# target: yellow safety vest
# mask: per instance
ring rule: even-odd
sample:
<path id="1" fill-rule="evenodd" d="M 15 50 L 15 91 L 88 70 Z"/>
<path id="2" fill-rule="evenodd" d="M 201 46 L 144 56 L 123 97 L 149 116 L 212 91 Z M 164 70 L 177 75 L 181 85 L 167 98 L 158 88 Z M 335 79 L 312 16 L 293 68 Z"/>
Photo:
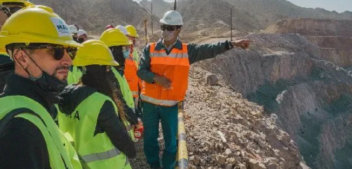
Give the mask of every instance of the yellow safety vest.
<path id="1" fill-rule="evenodd" d="M 130 169 L 131 167 L 127 157 L 115 147 L 106 133 L 99 133 L 94 135 L 100 110 L 103 105 L 105 101 L 109 101 L 113 103 L 116 113 L 117 111 L 115 104 L 109 97 L 98 92 L 95 92 L 82 101 L 70 115 L 59 113 L 59 126 L 62 131 L 70 133 L 74 141 L 74 146 L 81 160 L 81 162 L 84 168 L 95 169 Z"/>
<path id="2" fill-rule="evenodd" d="M 54 121 L 47 110 L 41 105 L 37 102 L 27 97 L 21 96 L 7 96 L 0 99 L 0 121 L 7 117 L 9 117 L 12 113 L 16 113 L 13 118 L 22 118 L 27 120 L 35 125 L 41 132 L 45 140 L 49 156 L 50 165 L 52 169 L 81 169 L 82 167 L 76 152 L 70 143 L 66 139 L 64 135 L 58 128 Z"/>
<path id="3" fill-rule="evenodd" d="M 120 76 L 122 75 L 113 67 L 112 66 L 112 70 L 114 74 L 117 79 L 120 86 L 123 97 L 126 102 L 127 106 L 134 110 L 135 109 L 134 105 L 134 101 L 132 93 L 127 82 L 127 81 L 124 76 Z M 124 124 L 132 140 L 135 141 L 134 132 L 134 130 L 130 123 L 128 121 L 124 121 Z"/>
<path id="4" fill-rule="evenodd" d="M 67 79 L 67 82 L 70 86 L 70 84 L 74 84 L 78 83 L 81 77 L 82 77 L 82 73 L 81 70 L 77 69 L 79 68 L 75 66 L 72 66 L 71 70 L 69 71 Z"/>

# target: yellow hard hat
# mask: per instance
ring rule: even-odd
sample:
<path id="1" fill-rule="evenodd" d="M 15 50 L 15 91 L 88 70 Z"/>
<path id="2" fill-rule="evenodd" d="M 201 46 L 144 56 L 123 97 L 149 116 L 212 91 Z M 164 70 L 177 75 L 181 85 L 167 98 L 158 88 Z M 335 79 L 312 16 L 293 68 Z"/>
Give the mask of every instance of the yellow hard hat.
<path id="1" fill-rule="evenodd" d="M 31 6 L 23 9 L 15 13 L 9 18 L 7 20 L 3 26 L 0 32 L 0 48 L 2 48 L 9 44 L 16 43 L 23 43 L 27 44 L 34 43 L 45 43 L 54 44 L 73 47 L 78 47 L 82 46 L 82 45 L 74 41 L 66 23 L 56 14 L 55 14 L 51 8 L 44 6 Z"/>
<path id="2" fill-rule="evenodd" d="M 99 40 L 88 40 L 82 44 L 83 46 L 78 49 L 75 59 L 73 61 L 73 65 L 78 66 L 99 65 L 113 66 L 117 66 L 119 65 L 114 59 L 112 54 L 110 50 L 106 45 L 105 43 Z"/>
<path id="3" fill-rule="evenodd" d="M 4 48 L 0 48 L 0 55 L 4 55 L 8 56 L 8 55 L 5 49 Z"/>
<path id="4" fill-rule="evenodd" d="M 100 40 L 104 42 L 108 47 L 117 46 L 124 46 L 133 44 L 129 40 L 124 33 L 122 33 L 119 29 L 113 28 L 111 29 L 107 29 L 109 30 L 104 31 L 100 38 Z"/>
<path id="5" fill-rule="evenodd" d="M 126 28 L 128 33 L 129 33 L 129 35 L 133 37 L 138 38 L 139 36 L 137 32 L 135 27 L 132 25 L 128 25 L 124 28 Z"/>
<path id="6" fill-rule="evenodd" d="M 35 5 L 33 4 L 27 0 L 0 0 L 0 6 L 4 4 L 2 3 L 22 3 L 26 6 L 24 7 L 33 6 Z"/>

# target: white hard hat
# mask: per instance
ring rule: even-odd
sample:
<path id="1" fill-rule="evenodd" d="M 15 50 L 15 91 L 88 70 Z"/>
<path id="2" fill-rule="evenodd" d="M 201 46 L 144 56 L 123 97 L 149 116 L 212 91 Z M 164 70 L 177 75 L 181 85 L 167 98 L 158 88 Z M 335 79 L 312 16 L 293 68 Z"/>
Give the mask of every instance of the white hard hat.
<path id="1" fill-rule="evenodd" d="M 115 29 L 119 29 L 124 35 L 129 35 L 128 31 L 127 30 L 124 26 L 119 25 L 115 27 L 117 28 Z"/>
<path id="2" fill-rule="evenodd" d="M 160 21 L 161 24 L 170 25 L 183 25 L 183 20 L 182 15 L 178 12 L 174 10 L 172 10 L 167 12 L 166 12 L 163 17 Z"/>
<path id="3" fill-rule="evenodd" d="M 80 29 L 77 34 L 78 37 L 83 35 L 86 34 L 87 36 L 87 32 L 85 31 L 86 30 Z"/>
<path id="4" fill-rule="evenodd" d="M 74 25 L 69 25 L 69 29 L 72 34 L 74 34 L 78 33 L 77 27 Z"/>

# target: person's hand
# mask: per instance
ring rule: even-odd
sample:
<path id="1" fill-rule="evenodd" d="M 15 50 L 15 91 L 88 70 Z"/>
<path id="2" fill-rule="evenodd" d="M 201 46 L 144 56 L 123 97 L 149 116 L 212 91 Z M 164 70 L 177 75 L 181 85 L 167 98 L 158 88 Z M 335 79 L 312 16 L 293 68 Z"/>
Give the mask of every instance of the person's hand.
<path id="1" fill-rule="evenodd" d="M 135 125 L 134 129 L 137 129 L 143 127 L 143 123 L 141 119 L 138 118 L 138 123 L 139 124 Z"/>
<path id="2" fill-rule="evenodd" d="M 253 41 L 251 40 L 246 39 L 242 39 L 240 40 L 233 41 L 230 43 L 234 46 L 244 49 L 248 49 L 251 43 L 253 43 Z"/>
<path id="3" fill-rule="evenodd" d="M 158 84 L 162 86 L 162 87 L 167 89 L 171 88 L 171 81 L 168 79 L 164 77 L 156 75 L 154 78 L 154 81 Z"/>

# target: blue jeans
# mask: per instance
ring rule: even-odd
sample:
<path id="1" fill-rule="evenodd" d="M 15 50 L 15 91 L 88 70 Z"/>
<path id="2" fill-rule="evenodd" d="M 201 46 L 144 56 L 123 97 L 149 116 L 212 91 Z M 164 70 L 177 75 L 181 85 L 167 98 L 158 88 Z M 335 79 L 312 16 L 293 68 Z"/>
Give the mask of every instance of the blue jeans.
<path id="1" fill-rule="evenodd" d="M 159 151 L 159 147 L 157 139 L 159 135 L 159 120 L 161 120 L 163 135 L 164 135 L 165 147 L 162 158 L 162 163 L 163 169 L 174 169 L 176 164 L 177 144 L 177 137 L 178 115 L 178 105 L 170 107 L 159 106 L 149 103 L 143 102 L 143 112 L 144 136 L 144 152 L 147 158 L 147 162 L 153 167 L 160 167 Z"/>

